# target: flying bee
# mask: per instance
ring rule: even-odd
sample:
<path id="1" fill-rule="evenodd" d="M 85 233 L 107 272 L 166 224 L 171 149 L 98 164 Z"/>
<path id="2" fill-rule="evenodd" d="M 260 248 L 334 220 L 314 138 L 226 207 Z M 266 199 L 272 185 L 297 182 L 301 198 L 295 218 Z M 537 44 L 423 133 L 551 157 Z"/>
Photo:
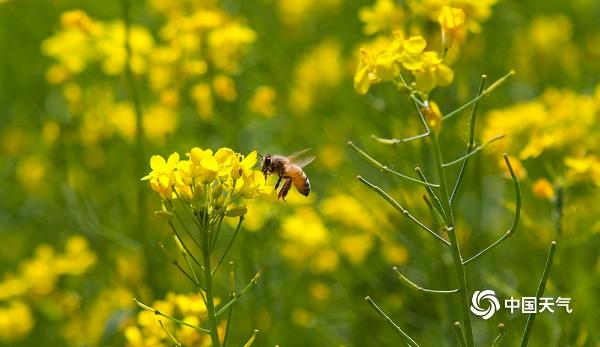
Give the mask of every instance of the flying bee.
<path id="1" fill-rule="evenodd" d="M 312 162 L 316 158 L 313 156 L 300 158 L 300 157 L 311 149 L 306 149 L 287 156 L 266 154 L 264 157 L 261 170 L 264 175 L 266 180 L 268 175 L 275 173 L 279 175 L 275 188 L 277 190 L 283 179 L 284 181 L 282 187 L 278 194 L 278 199 L 283 199 L 284 201 L 293 183 L 298 192 L 305 196 L 309 195 L 311 189 L 309 180 L 302 168 Z"/>

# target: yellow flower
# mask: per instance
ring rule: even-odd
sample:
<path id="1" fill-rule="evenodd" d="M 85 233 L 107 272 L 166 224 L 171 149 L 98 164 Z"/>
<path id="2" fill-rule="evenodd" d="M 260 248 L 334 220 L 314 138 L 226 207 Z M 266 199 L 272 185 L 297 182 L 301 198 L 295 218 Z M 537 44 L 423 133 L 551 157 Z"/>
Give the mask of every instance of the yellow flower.
<path id="1" fill-rule="evenodd" d="M 555 194 L 554 189 L 552 185 L 548 180 L 544 178 L 539 178 L 541 179 L 536 180 L 533 185 L 532 188 L 533 193 L 536 197 L 547 200 L 551 200 L 553 199 Z"/>
<path id="2" fill-rule="evenodd" d="M 401 56 L 394 46 L 390 45 L 385 50 L 374 53 L 375 54 L 369 52 L 365 49 L 361 49 L 360 54 L 361 54 L 358 66 L 354 78 L 354 87 L 358 94 L 367 94 L 371 84 L 375 84 L 384 81 L 389 81 L 398 77 L 400 73 L 400 68 L 398 62 Z"/>
<path id="3" fill-rule="evenodd" d="M 192 87 L 190 91 L 190 96 L 196 105 L 199 116 L 203 118 L 210 118 L 213 116 L 214 112 L 212 93 L 209 85 L 205 83 L 201 83 Z"/>
<path id="4" fill-rule="evenodd" d="M 344 76 L 344 63 L 342 59 L 342 54 L 340 42 L 330 39 L 325 39 L 307 52 L 294 67 L 292 88 L 290 92 L 289 103 L 291 108 L 300 115 L 310 110 L 317 101 L 321 100 L 327 96 L 327 92 L 337 86 Z"/>
<path id="5" fill-rule="evenodd" d="M 466 34 L 465 19 L 465 13 L 462 9 L 445 6 L 444 5 L 438 18 L 438 23 L 440 24 L 442 31 L 442 42 L 445 48 L 453 44 L 459 45 L 463 41 Z"/>
<path id="6" fill-rule="evenodd" d="M 236 72 L 239 68 L 238 62 L 241 56 L 246 52 L 249 47 L 256 39 L 256 34 L 252 29 L 237 22 L 229 22 L 212 30 L 208 35 L 208 51 L 214 65 L 219 68 L 227 72 Z"/>
<path id="7" fill-rule="evenodd" d="M 89 16 L 84 11 L 80 10 L 74 10 L 68 11 L 63 13 L 60 18 L 61 24 L 63 28 L 76 28 L 82 30 L 83 32 L 90 33 L 93 27 L 93 23 Z"/>
<path id="8" fill-rule="evenodd" d="M 371 35 L 381 31 L 387 31 L 391 32 L 397 29 L 401 29 L 402 22 L 404 14 L 401 7 L 397 6 L 393 0 L 376 0 L 375 4 L 371 7 L 364 7 L 360 9 L 359 14 L 360 20 L 365 23 L 364 29 L 363 30 L 366 35 Z"/>
<path id="9" fill-rule="evenodd" d="M 255 91 L 248 104 L 249 109 L 253 112 L 257 113 L 265 117 L 271 117 L 275 112 L 274 102 L 277 94 L 274 88 L 269 86 L 259 86 Z"/>
<path id="10" fill-rule="evenodd" d="M 173 194 L 172 187 L 175 182 L 175 177 L 174 172 L 179 161 L 179 153 L 172 153 L 166 161 L 161 155 L 154 155 L 151 157 L 150 164 L 152 171 L 146 176 L 141 179 L 144 180 L 149 180 L 152 189 L 160 194 L 163 199 L 171 199 Z"/>
<path id="11" fill-rule="evenodd" d="M 237 98 L 237 93 L 234 80 L 230 77 L 223 74 L 218 74 L 213 80 L 213 88 L 217 96 L 226 101 L 231 102 L 235 101 Z"/>
<path id="12" fill-rule="evenodd" d="M 33 315 L 29 306 L 21 301 L 16 300 L 8 302 L 8 305 L 0 307 L 0 341 L 7 342 L 15 341 L 24 337 L 30 332 L 34 325 L 35 321 Z"/>
<path id="13" fill-rule="evenodd" d="M 346 255 L 350 261 L 354 264 L 359 264 L 363 262 L 368 254 L 372 248 L 374 244 L 373 235 L 366 233 L 362 233 L 360 234 L 350 235 L 342 238 L 339 243 L 340 251 Z"/>
<path id="14" fill-rule="evenodd" d="M 435 51 L 427 51 L 422 54 L 422 60 L 420 66 L 412 71 L 415 78 L 416 88 L 421 91 L 427 93 L 438 85 L 443 86 L 449 85 L 453 80 L 454 75 L 452 69 L 446 65 L 442 63 L 442 60 Z"/>
<path id="15" fill-rule="evenodd" d="M 186 155 L 189 160 L 180 160 L 179 155 L 174 153 L 166 160 L 157 154 L 151 158 L 151 165 L 152 171 L 141 180 L 149 180 L 151 189 L 159 193 L 163 200 L 178 198 L 188 201 L 197 208 L 201 205 L 209 209 L 209 213 L 216 211 L 220 213 L 226 212 L 227 216 L 232 217 L 239 216 L 246 213 L 246 199 L 252 199 L 266 196 L 271 194 L 272 188 L 267 187 L 261 172 L 255 169 L 258 158 L 257 151 L 252 151 L 245 157 L 229 148 L 221 148 L 214 152 L 210 149 L 204 150 L 198 147 L 193 147 Z"/>

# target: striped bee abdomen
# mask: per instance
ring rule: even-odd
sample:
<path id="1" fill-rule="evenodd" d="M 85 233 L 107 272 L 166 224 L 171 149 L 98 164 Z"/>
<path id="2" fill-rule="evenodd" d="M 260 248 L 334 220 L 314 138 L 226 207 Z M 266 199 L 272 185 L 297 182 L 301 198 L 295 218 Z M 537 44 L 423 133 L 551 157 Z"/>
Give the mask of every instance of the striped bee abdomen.
<path id="1" fill-rule="evenodd" d="M 298 192 L 305 196 L 308 196 L 310 192 L 310 182 L 308 178 L 304 172 L 300 169 L 298 171 L 296 175 L 292 176 L 292 181 Z"/>

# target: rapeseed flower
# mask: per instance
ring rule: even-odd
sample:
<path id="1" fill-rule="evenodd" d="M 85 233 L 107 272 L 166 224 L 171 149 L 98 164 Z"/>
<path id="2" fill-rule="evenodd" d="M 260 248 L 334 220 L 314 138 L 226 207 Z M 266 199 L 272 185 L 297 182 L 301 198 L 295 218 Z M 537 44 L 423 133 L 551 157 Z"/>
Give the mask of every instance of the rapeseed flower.
<path id="1" fill-rule="evenodd" d="M 438 18 L 438 23 L 440 24 L 442 31 L 442 40 L 443 46 L 447 48 L 454 44 L 455 45 L 459 45 L 464 39 L 466 35 L 465 14 L 463 10 L 459 8 L 455 8 L 444 5 Z"/>
<path id="2" fill-rule="evenodd" d="M 372 35 L 381 32 L 392 32 L 399 29 L 402 29 L 404 13 L 401 7 L 397 5 L 394 0 L 376 0 L 372 7 L 364 7 L 360 9 L 359 14 L 360 20 L 365 23 L 363 31 L 366 35 Z"/>
<path id="3" fill-rule="evenodd" d="M 217 211 L 224 212 L 226 216 L 235 217 L 246 213 L 246 200 L 270 196 L 272 189 L 267 187 L 262 173 L 255 168 L 258 161 L 257 151 L 253 151 L 245 156 L 228 148 L 221 148 L 214 152 L 210 149 L 202 149 L 194 146 L 186 155 L 187 159 L 182 159 L 178 153 L 173 153 L 166 159 L 158 154 L 151 157 L 150 164 L 152 171 L 141 180 L 148 180 L 151 189 L 159 194 L 164 203 L 176 199 L 182 199 L 191 203 L 196 210 L 203 206 L 208 206 L 210 214 Z"/>

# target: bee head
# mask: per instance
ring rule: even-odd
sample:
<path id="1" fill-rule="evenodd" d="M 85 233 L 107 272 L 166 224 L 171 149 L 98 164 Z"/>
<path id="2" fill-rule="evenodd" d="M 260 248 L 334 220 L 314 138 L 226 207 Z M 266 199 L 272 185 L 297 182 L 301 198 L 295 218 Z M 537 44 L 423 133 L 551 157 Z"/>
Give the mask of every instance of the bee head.
<path id="1" fill-rule="evenodd" d="M 271 165 L 272 165 L 271 155 L 270 154 L 266 154 L 263 160 L 262 170 L 261 168 L 261 170 L 265 177 L 265 181 L 270 172 L 272 171 Z"/>

